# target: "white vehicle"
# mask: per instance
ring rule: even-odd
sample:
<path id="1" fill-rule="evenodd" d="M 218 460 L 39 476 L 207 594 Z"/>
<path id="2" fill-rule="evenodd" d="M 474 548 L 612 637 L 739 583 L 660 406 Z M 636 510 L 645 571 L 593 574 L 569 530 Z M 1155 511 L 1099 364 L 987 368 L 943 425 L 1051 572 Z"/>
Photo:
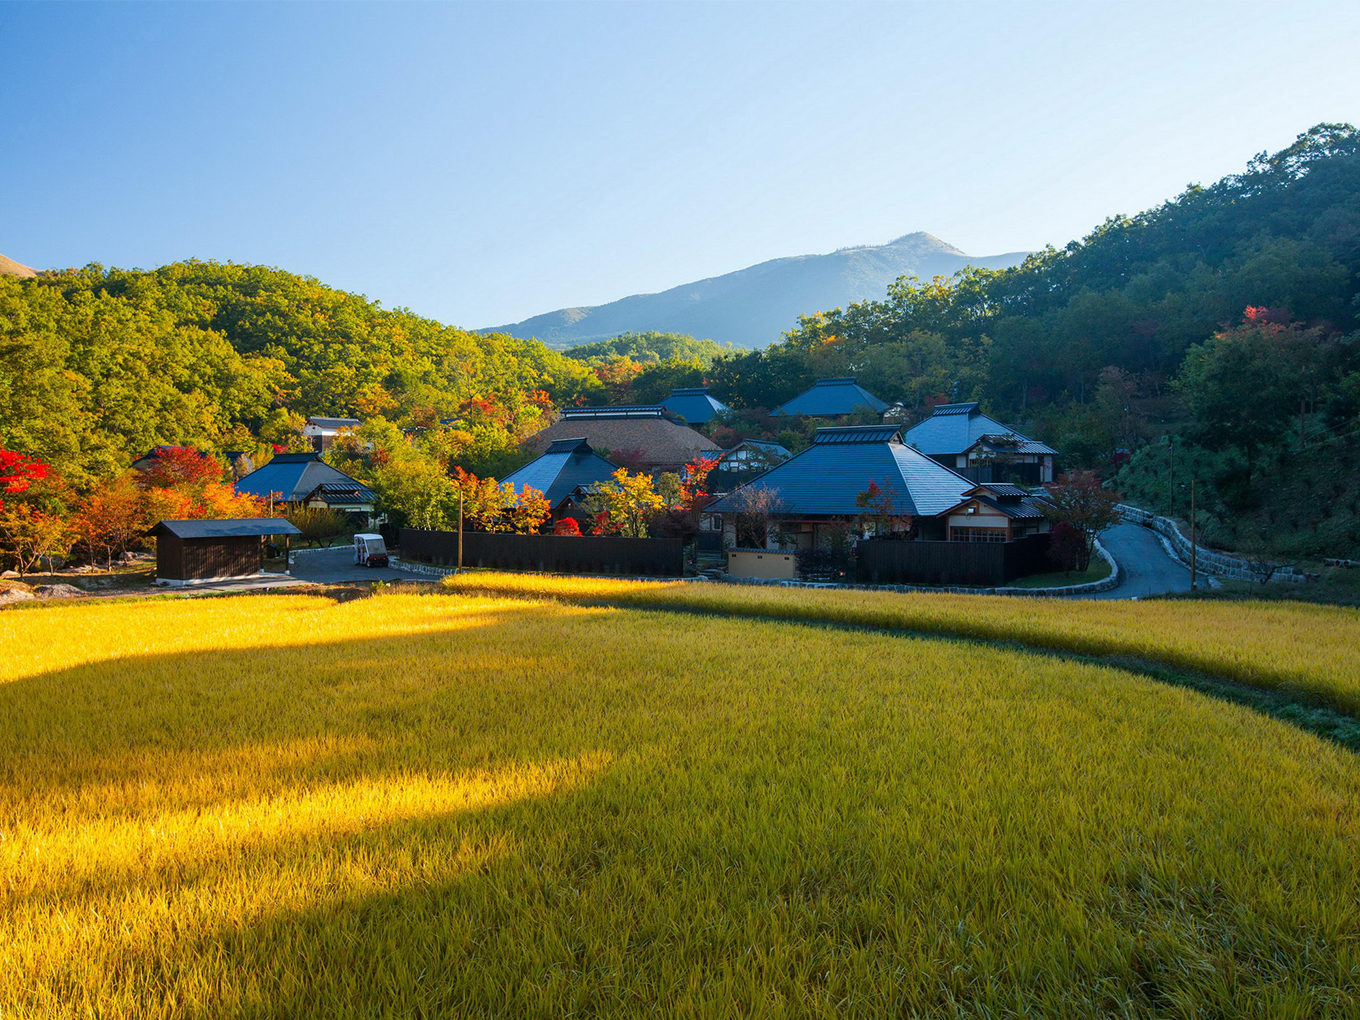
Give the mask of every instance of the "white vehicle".
<path id="1" fill-rule="evenodd" d="M 354 535 L 355 564 L 373 567 L 384 567 L 388 565 L 389 559 L 382 535 L 371 533 L 362 533 Z"/>

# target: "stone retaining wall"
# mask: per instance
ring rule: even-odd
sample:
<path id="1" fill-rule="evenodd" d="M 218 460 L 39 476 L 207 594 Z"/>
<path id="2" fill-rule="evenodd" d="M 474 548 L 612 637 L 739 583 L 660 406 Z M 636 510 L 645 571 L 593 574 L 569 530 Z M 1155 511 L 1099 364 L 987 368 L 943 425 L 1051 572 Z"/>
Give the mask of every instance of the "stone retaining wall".
<path id="1" fill-rule="evenodd" d="M 352 550 L 354 545 L 350 544 L 333 545 L 328 547 L 312 548 L 294 548 L 289 550 L 288 557 L 288 565 L 292 564 L 296 556 L 316 553 L 333 552 L 340 550 Z"/>
<path id="2" fill-rule="evenodd" d="M 452 575 L 458 571 L 456 567 L 444 567 L 404 560 L 394 556 L 389 556 L 389 568 L 430 576 L 441 577 Z"/>
<path id="3" fill-rule="evenodd" d="M 1188 567 L 1191 555 L 1191 542 L 1182 532 L 1175 521 L 1136 507 L 1120 504 L 1125 521 L 1147 527 L 1162 536 L 1173 555 Z M 1197 543 L 1196 566 L 1204 575 L 1259 582 L 1259 577 L 1243 559 L 1206 549 L 1202 544 Z M 1303 583 L 1312 580 L 1312 576 L 1292 566 L 1281 566 L 1270 578 L 1270 582 Z"/>

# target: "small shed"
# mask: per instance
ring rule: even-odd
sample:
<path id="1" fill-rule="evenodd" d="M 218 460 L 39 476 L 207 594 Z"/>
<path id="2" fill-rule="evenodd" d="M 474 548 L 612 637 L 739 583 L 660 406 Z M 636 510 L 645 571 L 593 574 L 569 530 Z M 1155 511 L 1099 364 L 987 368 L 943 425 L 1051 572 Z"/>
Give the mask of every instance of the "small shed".
<path id="1" fill-rule="evenodd" d="M 243 519 L 206 519 L 161 521 L 148 533 L 157 539 L 156 577 L 159 582 L 177 585 L 253 577 L 263 572 L 264 536 L 301 535 L 300 530 L 283 518 L 247 518 Z"/>

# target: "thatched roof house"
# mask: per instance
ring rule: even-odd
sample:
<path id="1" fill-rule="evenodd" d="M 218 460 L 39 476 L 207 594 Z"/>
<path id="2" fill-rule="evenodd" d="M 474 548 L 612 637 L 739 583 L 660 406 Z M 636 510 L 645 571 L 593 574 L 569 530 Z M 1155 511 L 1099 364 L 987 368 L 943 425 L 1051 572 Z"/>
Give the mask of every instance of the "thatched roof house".
<path id="1" fill-rule="evenodd" d="M 559 421 L 524 441 L 524 450 L 536 454 L 544 453 L 556 441 L 566 439 L 585 440 L 595 452 L 606 453 L 616 463 L 634 465 L 639 469 L 654 472 L 677 472 L 700 456 L 716 454 L 715 444 L 703 435 L 666 417 L 664 409 L 660 405 L 566 408 Z"/>

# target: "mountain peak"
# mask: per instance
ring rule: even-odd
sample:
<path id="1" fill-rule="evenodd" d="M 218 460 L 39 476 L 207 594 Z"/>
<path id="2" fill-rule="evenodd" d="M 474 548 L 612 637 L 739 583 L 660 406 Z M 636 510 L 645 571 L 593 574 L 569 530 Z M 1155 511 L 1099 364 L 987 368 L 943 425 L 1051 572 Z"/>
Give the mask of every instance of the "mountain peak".
<path id="1" fill-rule="evenodd" d="M 0 255 L 0 275 L 4 275 L 25 278 L 37 276 L 37 272 L 32 268 Z"/>
<path id="2" fill-rule="evenodd" d="M 923 252 L 927 251 L 945 253 L 958 256 L 966 257 L 965 253 L 956 247 L 945 242 L 934 235 L 923 231 L 916 231 L 901 236 L 889 242 L 885 247 L 903 247 L 916 249 Z"/>
<path id="3" fill-rule="evenodd" d="M 535 337 L 552 347 L 564 348 L 614 337 L 626 332 L 674 332 L 750 348 L 772 343 L 796 324 L 798 316 L 884 297 L 889 285 L 903 275 L 927 279 L 950 276 L 968 266 L 1000 268 L 1020 263 L 1025 252 L 975 258 L 926 232 L 912 232 L 884 245 L 860 245 L 821 255 L 806 255 L 772 259 L 737 271 L 679 286 L 659 293 L 634 295 L 599 306 L 560 309 L 512 324 L 482 330 L 526 338 Z"/>

